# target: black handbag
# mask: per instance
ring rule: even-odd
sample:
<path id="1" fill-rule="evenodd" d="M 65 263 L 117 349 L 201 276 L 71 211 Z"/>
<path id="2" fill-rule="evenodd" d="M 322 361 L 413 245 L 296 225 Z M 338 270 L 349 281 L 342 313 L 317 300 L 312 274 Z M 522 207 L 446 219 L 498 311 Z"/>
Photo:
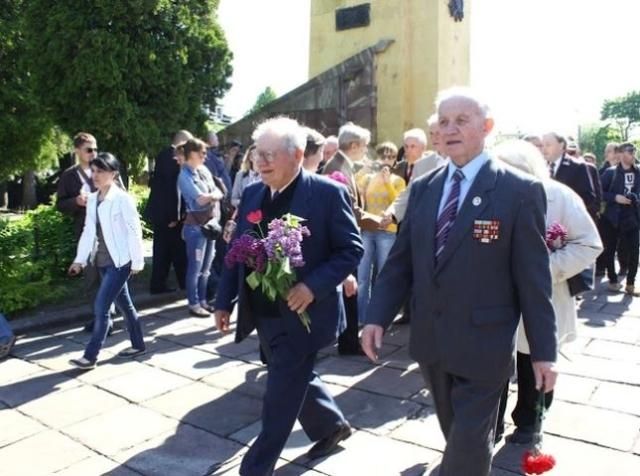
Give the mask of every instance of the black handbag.
<path id="1" fill-rule="evenodd" d="M 570 295 L 574 297 L 584 292 L 592 290 L 594 285 L 593 278 L 593 269 L 587 268 L 580 273 L 568 279 L 567 282 L 569 289 Z"/>
<path id="2" fill-rule="evenodd" d="M 211 240 L 213 241 L 219 239 L 222 235 L 222 229 L 217 218 L 212 218 L 206 223 L 200 226 L 201 231 L 207 240 Z"/>

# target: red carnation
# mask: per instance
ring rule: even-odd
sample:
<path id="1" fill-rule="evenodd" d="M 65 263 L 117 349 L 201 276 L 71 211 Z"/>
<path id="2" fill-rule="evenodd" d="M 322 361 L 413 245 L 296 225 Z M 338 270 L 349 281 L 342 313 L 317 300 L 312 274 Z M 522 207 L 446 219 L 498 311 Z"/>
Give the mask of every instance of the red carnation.
<path id="1" fill-rule="evenodd" d="M 255 224 L 259 224 L 263 220 L 263 216 L 262 211 L 258 209 L 247 214 L 247 219 L 250 223 Z"/>
<path id="2" fill-rule="evenodd" d="M 556 461 L 552 455 L 548 454 L 544 454 L 535 449 L 532 451 L 526 451 L 523 456 L 522 461 L 522 468 L 525 474 L 542 474 L 554 468 Z"/>

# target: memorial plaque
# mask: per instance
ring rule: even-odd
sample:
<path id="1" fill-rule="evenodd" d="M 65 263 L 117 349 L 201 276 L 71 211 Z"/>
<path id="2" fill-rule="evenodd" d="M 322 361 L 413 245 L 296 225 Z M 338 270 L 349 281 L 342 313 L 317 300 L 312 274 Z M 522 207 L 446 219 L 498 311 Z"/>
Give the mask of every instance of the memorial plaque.
<path id="1" fill-rule="evenodd" d="M 338 9 L 336 11 L 336 31 L 340 31 L 360 27 L 364 27 L 370 25 L 370 3 L 366 3 L 351 7 Z"/>

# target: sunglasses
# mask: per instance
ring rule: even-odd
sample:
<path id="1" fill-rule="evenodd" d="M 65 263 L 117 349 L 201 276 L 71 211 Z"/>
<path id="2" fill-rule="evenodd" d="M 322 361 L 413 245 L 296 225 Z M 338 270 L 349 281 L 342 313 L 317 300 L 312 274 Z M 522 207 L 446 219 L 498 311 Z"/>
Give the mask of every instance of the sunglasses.
<path id="1" fill-rule="evenodd" d="M 96 148 L 87 147 L 83 150 L 87 153 L 91 153 L 98 152 L 98 149 Z"/>

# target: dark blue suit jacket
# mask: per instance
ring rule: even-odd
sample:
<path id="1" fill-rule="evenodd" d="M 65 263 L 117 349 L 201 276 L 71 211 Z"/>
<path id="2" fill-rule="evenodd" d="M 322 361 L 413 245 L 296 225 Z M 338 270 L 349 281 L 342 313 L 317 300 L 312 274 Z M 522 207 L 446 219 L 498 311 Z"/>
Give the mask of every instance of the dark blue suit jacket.
<path id="1" fill-rule="evenodd" d="M 357 266 L 363 252 L 363 246 L 352 210 L 349 196 L 345 187 L 324 177 L 306 173 L 303 169 L 292 200 L 290 213 L 305 219 L 311 234 L 303 240 L 302 249 L 305 265 L 296 269 L 298 280 L 305 283 L 314 294 L 315 300 L 307 309 L 311 320 L 311 333 L 307 332 L 296 313 L 290 311 L 285 302 L 280 302 L 280 311 L 293 344 L 303 351 L 310 352 L 318 350 L 334 341 L 345 328 L 345 313 L 341 297 L 341 283 Z M 225 266 L 217 292 L 215 308 L 231 312 L 237 298 L 238 306 L 238 320 L 236 330 L 236 342 L 241 341 L 255 329 L 255 315 L 260 311 L 250 309 L 247 300 L 246 269 L 242 266 L 235 266 L 232 270 Z M 239 210 L 236 237 L 251 230 L 253 226 L 246 218 L 249 212 L 260 209 L 264 196 L 270 190 L 262 183 L 255 183 L 245 189 Z"/>
<path id="2" fill-rule="evenodd" d="M 446 166 L 414 181 L 411 186 L 408 210 L 399 234 L 377 279 L 367 313 L 366 323 L 387 327 L 410 295 L 411 315 L 410 355 L 421 364 L 439 363 L 445 371 L 457 376 L 488 381 L 506 381 L 512 370 L 515 331 L 522 315 L 533 361 L 556 361 L 555 315 L 551 303 L 551 281 L 548 252 L 544 241 L 546 200 L 542 184 L 534 179 L 491 159 L 479 171 L 461 206 L 437 265 L 434 261 L 434 242 L 438 209 L 447 172 Z M 488 222 L 496 224 L 499 228 L 493 239 L 482 241 L 475 232 Z"/>

